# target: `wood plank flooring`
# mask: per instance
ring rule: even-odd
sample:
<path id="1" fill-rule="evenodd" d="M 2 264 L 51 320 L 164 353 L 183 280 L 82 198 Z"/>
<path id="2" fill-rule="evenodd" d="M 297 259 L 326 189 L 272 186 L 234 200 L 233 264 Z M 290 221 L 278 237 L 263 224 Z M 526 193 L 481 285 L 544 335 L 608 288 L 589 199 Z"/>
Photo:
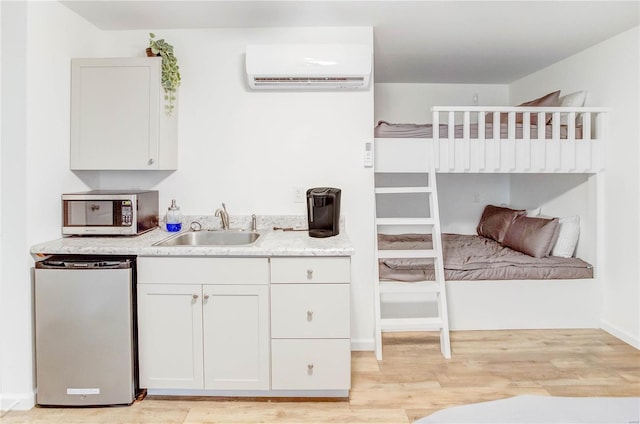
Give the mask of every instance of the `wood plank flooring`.
<path id="1" fill-rule="evenodd" d="M 564 396 L 640 396 L 640 352 L 601 330 L 520 330 L 516 331 L 464 331 L 451 333 L 453 358 L 448 361 L 441 357 L 437 333 L 393 333 L 384 335 L 384 360 L 377 362 L 373 352 L 352 352 L 352 388 L 349 401 L 328 401 L 229 400 L 195 399 L 181 398 L 173 400 L 147 398 L 129 407 L 95 408 L 34 408 L 29 411 L 10 411 L 0 418 L 2 424 L 27 423 L 333 423 L 407 423 L 447 407 L 526 394 Z"/>

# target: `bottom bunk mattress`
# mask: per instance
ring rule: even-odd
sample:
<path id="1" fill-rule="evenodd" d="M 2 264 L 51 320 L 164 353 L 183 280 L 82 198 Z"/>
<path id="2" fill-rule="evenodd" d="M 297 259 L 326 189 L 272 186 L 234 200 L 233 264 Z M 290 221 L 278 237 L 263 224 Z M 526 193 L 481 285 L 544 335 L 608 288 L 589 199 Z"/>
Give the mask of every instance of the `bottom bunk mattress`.
<path id="1" fill-rule="evenodd" d="M 476 235 L 442 234 L 445 280 L 527 280 L 550 279 L 574 279 L 593 278 L 593 267 L 588 263 L 578 258 L 568 258 L 554 257 L 536 258 L 506 247 L 491 239 Z M 426 280 L 434 280 L 433 260 L 425 258 L 379 259 L 380 279 L 412 282 Z M 432 249 L 431 235 L 422 234 L 400 234 L 396 235 L 378 234 L 378 249 L 385 250 Z"/>

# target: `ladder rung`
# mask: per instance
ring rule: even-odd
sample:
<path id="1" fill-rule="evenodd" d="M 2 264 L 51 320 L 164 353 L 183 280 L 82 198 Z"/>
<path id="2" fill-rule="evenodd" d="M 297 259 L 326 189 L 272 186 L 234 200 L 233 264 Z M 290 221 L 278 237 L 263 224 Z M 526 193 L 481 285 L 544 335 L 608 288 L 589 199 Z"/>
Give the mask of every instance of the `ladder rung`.
<path id="1" fill-rule="evenodd" d="M 414 282 L 397 282 L 399 281 L 387 282 L 381 281 L 379 287 L 381 294 L 390 293 L 439 293 L 445 289 L 438 283 L 434 281 Z"/>
<path id="2" fill-rule="evenodd" d="M 408 250 L 391 249 L 387 250 L 378 250 L 378 258 L 384 258 L 382 259 L 393 258 L 435 258 L 440 256 L 439 253 L 432 249 L 416 249 Z"/>
<path id="3" fill-rule="evenodd" d="M 384 332 L 420 331 L 439 330 L 443 329 L 443 320 L 437 316 L 433 318 L 384 318 L 380 319 L 381 329 Z"/>
<path id="4" fill-rule="evenodd" d="M 415 186 L 413 187 L 375 187 L 375 194 L 390 194 L 411 193 L 433 193 L 433 187 L 421 186 L 419 187 Z"/>
<path id="5" fill-rule="evenodd" d="M 376 225 L 435 225 L 435 220 L 432 218 L 376 218 Z"/>

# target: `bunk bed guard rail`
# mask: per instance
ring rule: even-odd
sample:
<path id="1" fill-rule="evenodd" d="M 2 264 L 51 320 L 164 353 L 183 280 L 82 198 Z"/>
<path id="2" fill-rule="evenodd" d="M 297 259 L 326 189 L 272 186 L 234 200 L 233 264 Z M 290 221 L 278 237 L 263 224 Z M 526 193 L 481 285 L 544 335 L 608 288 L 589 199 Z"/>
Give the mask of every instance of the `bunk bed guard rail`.
<path id="1" fill-rule="evenodd" d="M 433 160 L 437 172 L 464 172 L 589 173 L 595 173 L 604 169 L 606 144 L 608 136 L 608 108 L 584 107 L 540 107 L 438 106 L 432 108 L 431 131 L 419 138 L 376 138 L 376 172 L 424 172 L 428 157 Z"/>

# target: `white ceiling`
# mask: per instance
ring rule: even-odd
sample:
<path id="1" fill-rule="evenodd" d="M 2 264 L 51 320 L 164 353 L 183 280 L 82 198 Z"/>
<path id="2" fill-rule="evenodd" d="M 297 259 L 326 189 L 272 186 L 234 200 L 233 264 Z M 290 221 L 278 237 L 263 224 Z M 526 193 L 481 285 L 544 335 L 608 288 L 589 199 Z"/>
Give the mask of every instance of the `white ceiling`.
<path id="1" fill-rule="evenodd" d="M 187 1 L 78 0 L 61 2 L 100 28 L 106 30 L 142 29 L 147 30 L 201 28 L 317 26 L 372 26 L 374 30 L 376 82 L 481 83 L 509 83 L 640 24 L 640 0 L 613 1 L 605 0 L 578 1 L 574 0 L 484 1 L 432 0 L 412 1 L 392 0 L 380 1 L 244 0 L 229 1 L 213 0 Z"/>

